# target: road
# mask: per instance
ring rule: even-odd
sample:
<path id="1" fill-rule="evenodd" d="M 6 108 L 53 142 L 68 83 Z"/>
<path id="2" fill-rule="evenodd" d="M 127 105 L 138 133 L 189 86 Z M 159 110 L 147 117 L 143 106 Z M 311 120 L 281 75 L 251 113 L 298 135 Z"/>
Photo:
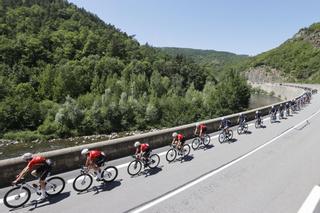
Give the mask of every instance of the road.
<path id="1" fill-rule="evenodd" d="M 236 140 L 229 143 L 220 144 L 217 139 L 216 134 L 212 134 L 212 145 L 206 149 L 192 150 L 190 157 L 183 161 L 178 161 L 168 164 L 165 159 L 165 152 L 169 147 L 153 150 L 161 155 L 161 161 L 158 169 L 148 170 L 135 177 L 130 177 L 127 173 L 125 164 L 132 159 L 128 157 L 109 162 L 110 165 L 117 165 L 119 169 L 119 175 L 115 182 L 103 185 L 97 183 L 87 192 L 79 194 L 74 191 L 69 182 L 61 196 L 53 197 L 42 203 L 35 205 L 30 203 L 23 207 L 10 212 L 91 212 L 213 212 L 297 212 L 308 196 L 313 187 L 320 183 L 320 174 L 318 165 L 320 161 L 319 151 L 320 147 L 319 139 L 320 113 L 320 95 L 314 95 L 312 103 L 296 114 L 278 123 L 271 124 L 267 118 L 264 122 L 267 128 L 255 129 L 251 123 L 248 134 L 239 136 L 234 132 Z M 72 180 L 80 171 L 73 171 L 59 175 L 66 180 Z M 0 212 L 9 212 L 9 209 L 0 202 Z M 4 193 L 10 188 L 0 189 L 0 198 L 3 198 Z M 37 198 L 33 194 L 32 199 Z"/>

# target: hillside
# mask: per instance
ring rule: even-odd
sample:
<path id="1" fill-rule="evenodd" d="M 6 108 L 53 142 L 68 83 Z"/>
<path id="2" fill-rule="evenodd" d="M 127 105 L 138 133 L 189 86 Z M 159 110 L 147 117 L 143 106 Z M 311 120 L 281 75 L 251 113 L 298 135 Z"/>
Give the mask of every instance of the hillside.
<path id="1" fill-rule="evenodd" d="M 111 25 L 106 23 L 94 15 L 64 0 L 0 0 L 0 137 L 12 139 L 24 139 L 29 140 L 55 138 L 106 133 L 167 127 L 188 123 L 245 109 L 248 105 L 250 94 L 246 82 L 234 72 L 229 72 L 224 76 L 228 81 L 216 83 L 206 75 L 206 68 L 183 56 L 170 56 L 148 45 L 141 45 L 131 36 Z"/>
<path id="2" fill-rule="evenodd" d="M 258 80 L 262 76 L 268 76 L 265 80 L 278 81 L 291 81 L 315 83 L 320 83 L 320 23 L 314 23 L 310 27 L 301 29 L 298 33 L 278 47 L 264 53 L 258 55 L 250 59 L 248 63 L 244 66 L 246 71 L 250 73 L 249 75 L 254 79 L 251 80 Z"/>
<path id="3" fill-rule="evenodd" d="M 202 66 L 206 67 L 208 71 L 208 74 L 212 74 L 214 76 L 219 78 L 223 73 L 224 72 L 235 65 L 248 59 L 249 57 L 246 55 L 237 55 L 233 53 L 220 51 L 210 50 L 205 50 L 186 48 L 164 47 L 160 48 L 158 49 L 160 49 L 167 54 L 172 55 L 170 56 L 175 56 L 180 54 L 192 59 L 193 60 Z"/>

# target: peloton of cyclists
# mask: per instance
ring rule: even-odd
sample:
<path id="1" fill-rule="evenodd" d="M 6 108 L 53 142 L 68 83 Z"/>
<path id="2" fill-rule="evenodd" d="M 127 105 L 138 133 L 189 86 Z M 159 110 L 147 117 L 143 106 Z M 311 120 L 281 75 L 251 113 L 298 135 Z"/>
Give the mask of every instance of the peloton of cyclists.
<path id="1" fill-rule="evenodd" d="M 34 156 L 33 157 L 31 153 L 25 153 L 22 157 L 22 159 L 28 163 L 26 167 L 22 170 L 16 178 L 15 181 L 12 182 L 14 185 L 20 180 L 30 171 L 31 171 L 31 175 L 35 177 L 40 178 L 39 182 L 41 193 L 41 194 L 37 200 L 37 201 L 41 201 L 45 199 L 47 197 L 45 189 L 45 180 L 51 171 L 52 169 L 52 164 L 51 160 L 44 158 L 46 157 L 40 156 Z M 35 183 L 34 187 L 38 187 Z"/>

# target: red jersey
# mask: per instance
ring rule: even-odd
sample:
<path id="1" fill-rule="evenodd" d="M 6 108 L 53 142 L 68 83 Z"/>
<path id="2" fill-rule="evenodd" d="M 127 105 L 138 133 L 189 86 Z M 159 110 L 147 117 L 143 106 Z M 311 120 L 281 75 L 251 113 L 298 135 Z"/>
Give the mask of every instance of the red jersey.
<path id="1" fill-rule="evenodd" d="M 199 126 L 199 130 L 206 131 L 206 127 L 207 128 L 205 124 L 200 124 Z"/>
<path id="2" fill-rule="evenodd" d="M 41 156 L 37 156 L 33 157 L 31 161 L 30 160 L 27 166 L 29 170 L 30 168 L 30 170 L 35 167 L 38 166 L 42 165 L 46 163 L 46 158 L 45 158 Z"/>
<path id="3" fill-rule="evenodd" d="M 184 141 L 184 136 L 182 134 L 178 134 L 177 136 L 177 140 L 182 141 Z"/>
<path id="4" fill-rule="evenodd" d="M 144 152 L 149 148 L 149 144 L 145 143 L 144 143 L 140 145 L 139 148 L 139 152 Z"/>
<path id="5" fill-rule="evenodd" d="M 97 158 L 101 155 L 102 155 L 102 152 L 97 150 L 93 150 L 89 152 L 88 156 L 90 160 L 93 160 Z"/>

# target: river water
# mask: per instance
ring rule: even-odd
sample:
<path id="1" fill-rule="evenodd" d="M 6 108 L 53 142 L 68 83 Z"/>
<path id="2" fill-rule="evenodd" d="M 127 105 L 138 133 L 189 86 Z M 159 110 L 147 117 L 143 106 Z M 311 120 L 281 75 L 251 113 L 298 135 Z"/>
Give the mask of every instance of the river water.
<path id="1" fill-rule="evenodd" d="M 249 109 L 252 109 L 264 106 L 270 105 L 275 103 L 283 101 L 280 98 L 264 94 L 251 94 L 249 105 Z"/>

